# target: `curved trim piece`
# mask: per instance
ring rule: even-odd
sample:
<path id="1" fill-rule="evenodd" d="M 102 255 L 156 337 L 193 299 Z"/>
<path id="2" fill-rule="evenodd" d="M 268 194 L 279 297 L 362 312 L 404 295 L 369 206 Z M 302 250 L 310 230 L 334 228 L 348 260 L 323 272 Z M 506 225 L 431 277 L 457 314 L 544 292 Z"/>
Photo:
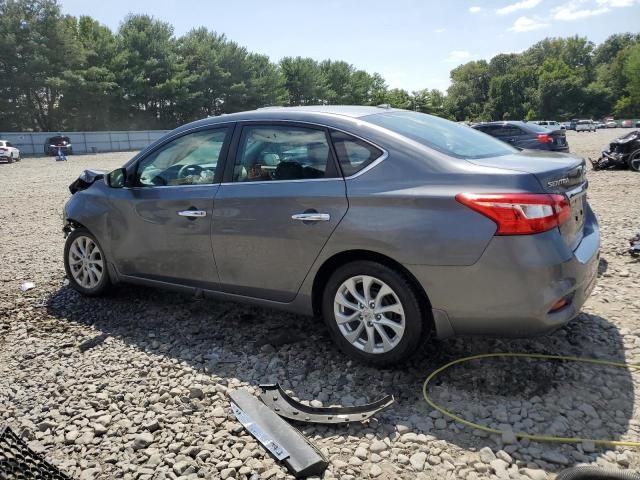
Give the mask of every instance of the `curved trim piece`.
<path id="1" fill-rule="evenodd" d="M 264 384 L 259 386 L 262 390 L 260 397 L 262 402 L 282 417 L 303 422 L 329 424 L 354 422 L 363 421 L 389 406 L 395 401 L 393 395 L 388 395 L 373 402 L 365 405 L 341 407 L 311 407 L 294 400 L 277 384 Z"/>

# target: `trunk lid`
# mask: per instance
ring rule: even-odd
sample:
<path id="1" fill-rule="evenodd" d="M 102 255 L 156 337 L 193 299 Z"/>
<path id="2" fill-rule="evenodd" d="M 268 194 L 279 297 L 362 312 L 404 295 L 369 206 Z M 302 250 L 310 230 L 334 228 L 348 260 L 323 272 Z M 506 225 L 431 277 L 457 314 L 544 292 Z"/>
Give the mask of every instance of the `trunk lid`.
<path id="1" fill-rule="evenodd" d="M 572 215 L 560 228 L 561 235 L 573 251 L 582 240 L 585 216 L 587 210 L 586 195 L 588 183 L 586 179 L 586 169 L 584 159 L 567 154 L 552 153 L 542 151 L 526 150 L 520 153 L 506 156 L 483 159 L 474 159 L 469 161 L 478 165 L 505 169 L 529 173 L 535 176 L 541 185 L 541 191 L 531 193 L 552 193 L 565 195 L 570 202 Z"/>
<path id="2" fill-rule="evenodd" d="M 553 146 L 557 148 L 563 148 L 567 147 L 566 135 L 564 130 L 558 129 L 559 130 L 554 130 L 549 133 L 549 135 L 553 140 Z"/>

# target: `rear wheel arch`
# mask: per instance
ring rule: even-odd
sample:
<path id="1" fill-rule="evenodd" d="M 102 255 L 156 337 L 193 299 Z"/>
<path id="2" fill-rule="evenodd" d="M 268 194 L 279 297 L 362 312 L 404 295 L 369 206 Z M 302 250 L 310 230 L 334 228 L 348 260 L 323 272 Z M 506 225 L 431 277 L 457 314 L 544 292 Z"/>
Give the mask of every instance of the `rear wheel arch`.
<path id="1" fill-rule="evenodd" d="M 427 293 L 411 272 L 398 262 L 387 256 L 376 252 L 365 250 L 349 250 L 334 255 L 325 261 L 318 270 L 315 276 L 312 289 L 312 301 L 313 313 L 318 316 L 322 315 L 322 298 L 325 285 L 335 270 L 345 264 L 357 261 L 373 261 L 384 265 L 395 270 L 403 276 L 411 284 L 420 303 L 425 316 L 425 320 L 429 329 L 434 329 L 434 323 L 431 304 Z"/>

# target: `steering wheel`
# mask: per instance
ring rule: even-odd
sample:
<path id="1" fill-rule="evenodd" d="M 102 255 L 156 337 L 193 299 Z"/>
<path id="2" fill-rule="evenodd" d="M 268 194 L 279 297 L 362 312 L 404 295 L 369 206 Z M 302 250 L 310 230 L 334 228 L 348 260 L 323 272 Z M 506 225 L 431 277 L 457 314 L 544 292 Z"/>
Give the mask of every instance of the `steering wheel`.
<path id="1" fill-rule="evenodd" d="M 191 164 L 193 165 L 186 165 L 182 166 L 178 172 L 177 177 L 180 178 L 185 178 L 189 176 L 199 176 L 203 170 L 202 166 Z"/>

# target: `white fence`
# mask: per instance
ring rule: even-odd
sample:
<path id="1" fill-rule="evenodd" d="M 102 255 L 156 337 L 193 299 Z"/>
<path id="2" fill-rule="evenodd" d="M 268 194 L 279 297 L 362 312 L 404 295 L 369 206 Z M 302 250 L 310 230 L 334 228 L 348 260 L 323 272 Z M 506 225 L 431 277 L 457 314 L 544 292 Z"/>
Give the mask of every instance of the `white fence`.
<path id="1" fill-rule="evenodd" d="M 73 153 L 89 153 L 123 151 L 138 150 L 142 149 L 168 132 L 168 130 L 152 130 L 148 131 L 111 131 L 89 132 L 0 132 L 0 139 L 10 142 L 21 151 L 21 155 L 44 155 L 44 148 L 47 138 L 58 135 L 68 136 L 72 145 Z"/>

